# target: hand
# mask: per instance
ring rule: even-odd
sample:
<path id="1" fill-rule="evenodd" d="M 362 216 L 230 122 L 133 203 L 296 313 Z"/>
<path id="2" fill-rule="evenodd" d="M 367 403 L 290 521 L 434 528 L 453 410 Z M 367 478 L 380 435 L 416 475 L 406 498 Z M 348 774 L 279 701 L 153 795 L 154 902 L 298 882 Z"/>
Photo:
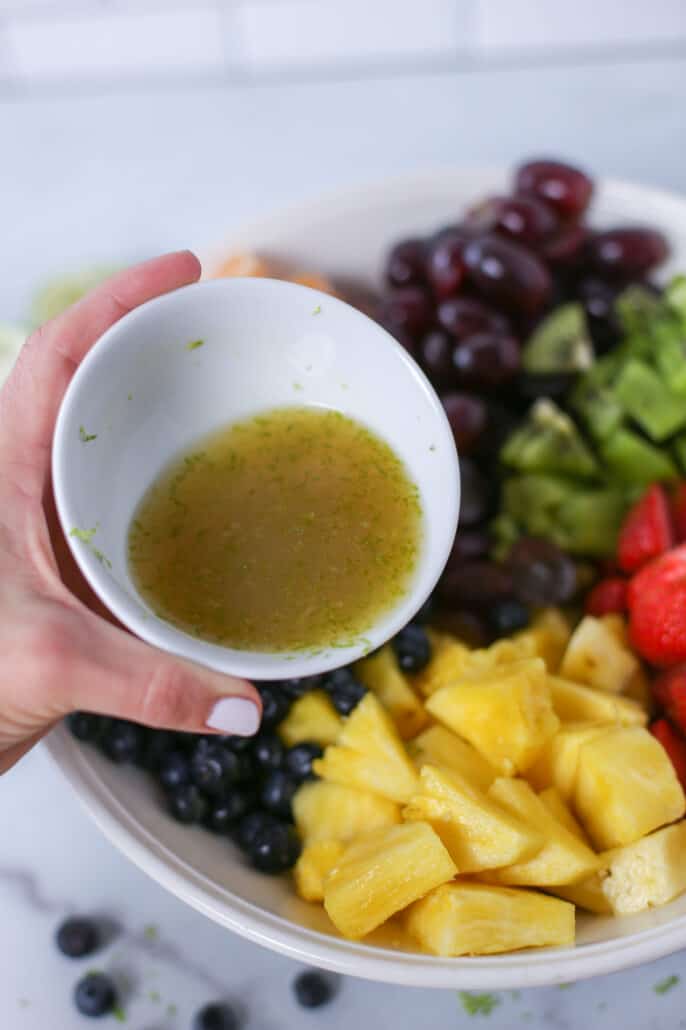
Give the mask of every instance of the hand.
<path id="1" fill-rule="evenodd" d="M 59 317 L 37 331 L 26 343 L 0 395 L 0 773 L 6 770 L 69 711 L 80 709 L 174 730 L 250 735 L 257 731 L 262 707 L 255 687 L 243 680 L 227 677 L 156 650 L 119 628 L 90 590 L 73 562 L 56 517 L 50 478 L 51 443 L 58 409 L 73 372 L 95 341 L 117 320 L 145 301 L 199 279 L 200 263 L 190 252 L 175 253 L 141 264 L 113 277 Z"/>

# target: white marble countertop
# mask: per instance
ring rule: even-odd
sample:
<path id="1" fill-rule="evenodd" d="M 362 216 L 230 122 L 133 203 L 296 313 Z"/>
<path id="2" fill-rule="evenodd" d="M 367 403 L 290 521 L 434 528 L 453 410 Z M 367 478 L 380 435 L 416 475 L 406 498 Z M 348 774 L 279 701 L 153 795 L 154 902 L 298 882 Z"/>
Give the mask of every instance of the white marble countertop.
<path id="1" fill-rule="evenodd" d="M 533 152 L 550 152 L 578 159 L 599 174 L 614 174 L 686 191 L 686 62 L 677 58 L 542 69 L 494 70 L 345 82 L 248 86 L 202 86 L 85 96 L 77 93 L 19 98 L 0 94 L 0 251 L 0 321 L 23 319 L 32 290 L 41 279 L 92 261 L 129 260 L 168 248 L 213 242 L 242 219 L 322 189 L 419 167 L 453 163 L 510 163 Z M 53 929 L 66 912 L 100 913 L 121 927 L 107 950 L 85 965 L 114 970 L 130 980 L 126 1025 L 135 1030 L 185 1030 L 198 1006 L 216 997 L 237 998 L 246 1010 L 246 1028 L 280 1030 L 311 1025 L 395 1027 L 488 1025 L 495 1030 L 529 1027 L 658 1030 L 685 1026 L 682 984 L 661 995 L 653 987 L 684 968 L 680 954 L 640 970 L 568 988 L 502 994 L 490 1016 L 468 1016 L 455 993 L 397 989 L 348 979 L 328 1009 L 303 1014 L 291 997 L 290 982 L 298 966 L 236 938 L 166 894 L 115 852 L 90 822 L 40 750 L 0 781 L 0 1024 L 3 1030 L 73 1030 L 86 1024 L 72 1009 L 70 994 L 82 965 L 60 957 L 52 942 Z"/>

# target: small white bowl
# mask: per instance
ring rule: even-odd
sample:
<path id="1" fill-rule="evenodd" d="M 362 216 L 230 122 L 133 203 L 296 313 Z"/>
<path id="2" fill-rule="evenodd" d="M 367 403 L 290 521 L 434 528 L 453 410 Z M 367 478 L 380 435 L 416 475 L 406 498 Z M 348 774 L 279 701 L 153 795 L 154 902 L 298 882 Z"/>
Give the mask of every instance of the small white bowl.
<path id="1" fill-rule="evenodd" d="M 342 301 L 306 287 L 265 279 L 238 278 L 194 284 L 154 300 L 127 315 L 103 335 L 77 370 L 60 409 L 53 446 L 53 474 L 58 514 L 76 561 L 95 592 L 123 624 L 149 643 L 224 672 L 259 680 L 305 676 L 354 661 L 370 648 L 378 647 L 406 624 L 429 596 L 447 560 L 456 529 L 459 503 L 459 472 L 453 436 L 442 407 L 426 377 L 399 344 L 374 321 Z M 313 405 L 341 411 L 378 432 L 401 457 L 420 492 L 424 518 L 424 538 L 416 572 L 405 597 L 347 648 L 332 647 L 317 653 L 264 653 L 231 649 L 193 637 L 154 614 L 136 590 L 127 562 L 127 533 L 133 513 L 144 492 L 168 461 L 198 438 L 228 423 L 284 405 Z"/>

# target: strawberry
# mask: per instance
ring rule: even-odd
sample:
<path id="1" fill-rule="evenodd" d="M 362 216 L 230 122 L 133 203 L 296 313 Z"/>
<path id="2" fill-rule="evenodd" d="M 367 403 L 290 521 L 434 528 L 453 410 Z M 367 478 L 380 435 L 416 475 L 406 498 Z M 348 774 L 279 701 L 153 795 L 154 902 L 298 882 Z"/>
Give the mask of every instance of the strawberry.
<path id="1" fill-rule="evenodd" d="M 629 613 L 630 637 L 633 647 L 644 658 L 656 666 L 670 666 L 686 660 L 686 544 L 677 547 L 651 562 L 634 575 L 629 584 L 627 596 Z"/>
<path id="2" fill-rule="evenodd" d="M 677 540 L 680 542 L 686 541 L 686 481 L 679 484 L 674 493 L 672 500 L 672 511 Z"/>
<path id="3" fill-rule="evenodd" d="M 588 614 L 598 617 L 608 614 L 625 612 L 627 605 L 627 582 L 622 578 L 616 576 L 604 579 L 597 583 L 586 597 L 585 609 Z"/>
<path id="4" fill-rule="evenodd" d="M 686 734 L 686 665 L 680 665 L 665 671 L 655 678 L 651 685 L 653 696 L 657 705 L 661 707 L 674 724 Z"/>
<path id="5" fill-rule="evenodd" d="M 675 772 L 683 788 L 686 789 L 686 741 L 672 726 L 667 719 L 661 718 L 652 723 L 649 730 L 662 745 L 671 761 Z"/>
<path id="6" fill-rule="evenodd" d="M 664 488 L 658 484 L 653 484 L 636 504 L 630 509 L 625 518 L 619 535 L 617 555 L 620 568 L 627 572 L 634 572 L 647 562 L 668 550 L 674 545 L 674 533 L 668 499 Z"/>

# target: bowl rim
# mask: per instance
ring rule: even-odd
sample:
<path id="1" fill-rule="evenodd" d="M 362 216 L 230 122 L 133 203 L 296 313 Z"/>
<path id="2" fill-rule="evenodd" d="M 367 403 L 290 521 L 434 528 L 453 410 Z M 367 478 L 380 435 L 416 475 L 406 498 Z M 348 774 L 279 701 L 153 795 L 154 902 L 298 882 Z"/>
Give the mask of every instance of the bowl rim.
<path id="1" fill-rule="evenodd" d="M 128 812 L 89 764 L 83 750 L 63 725 L 55 728 L 43 743 L 54 764 L 75 791 L 80 802 L 107 838 L 142 870 L 167 890 L 216 922 L 264 947 L 339 973 L 390 984 L 446 989 L 510 989 L 553 985 L 605 975 L 665 957 L 686 945 L 686 916 L 677 917 L 668 924 L 645 929 L 619 938 L 562 949 L 530 950 L 487 957 L 447 958 L 393 950 L 351 942 L 300 926 L 235 896 L 226 904 L 225 891 L 186 864 L 145 830 Z M 274 207 L 271 212 L 238 224 L 215 247 L 199 248 L 201 261 L 211 263 L 229 247 L 236 249 L 265 229 L 304 217 L 311 220 L 335 204 L 339 209 L 391 195 L 402 198 L 407 191 L 437 191 L 480 176 L 488 189 L 502 182 L 509 169 L 505 166 L 452 165 L 448 163 L 392 176 L 384 176 L 322 191 L 312 198 Z M 633 202 L 651 200 L 680 210 L 686 225 L 686 196 L 670 190 L 612 177 L 598 178 L 596 196 L 621 196 Z"/>

